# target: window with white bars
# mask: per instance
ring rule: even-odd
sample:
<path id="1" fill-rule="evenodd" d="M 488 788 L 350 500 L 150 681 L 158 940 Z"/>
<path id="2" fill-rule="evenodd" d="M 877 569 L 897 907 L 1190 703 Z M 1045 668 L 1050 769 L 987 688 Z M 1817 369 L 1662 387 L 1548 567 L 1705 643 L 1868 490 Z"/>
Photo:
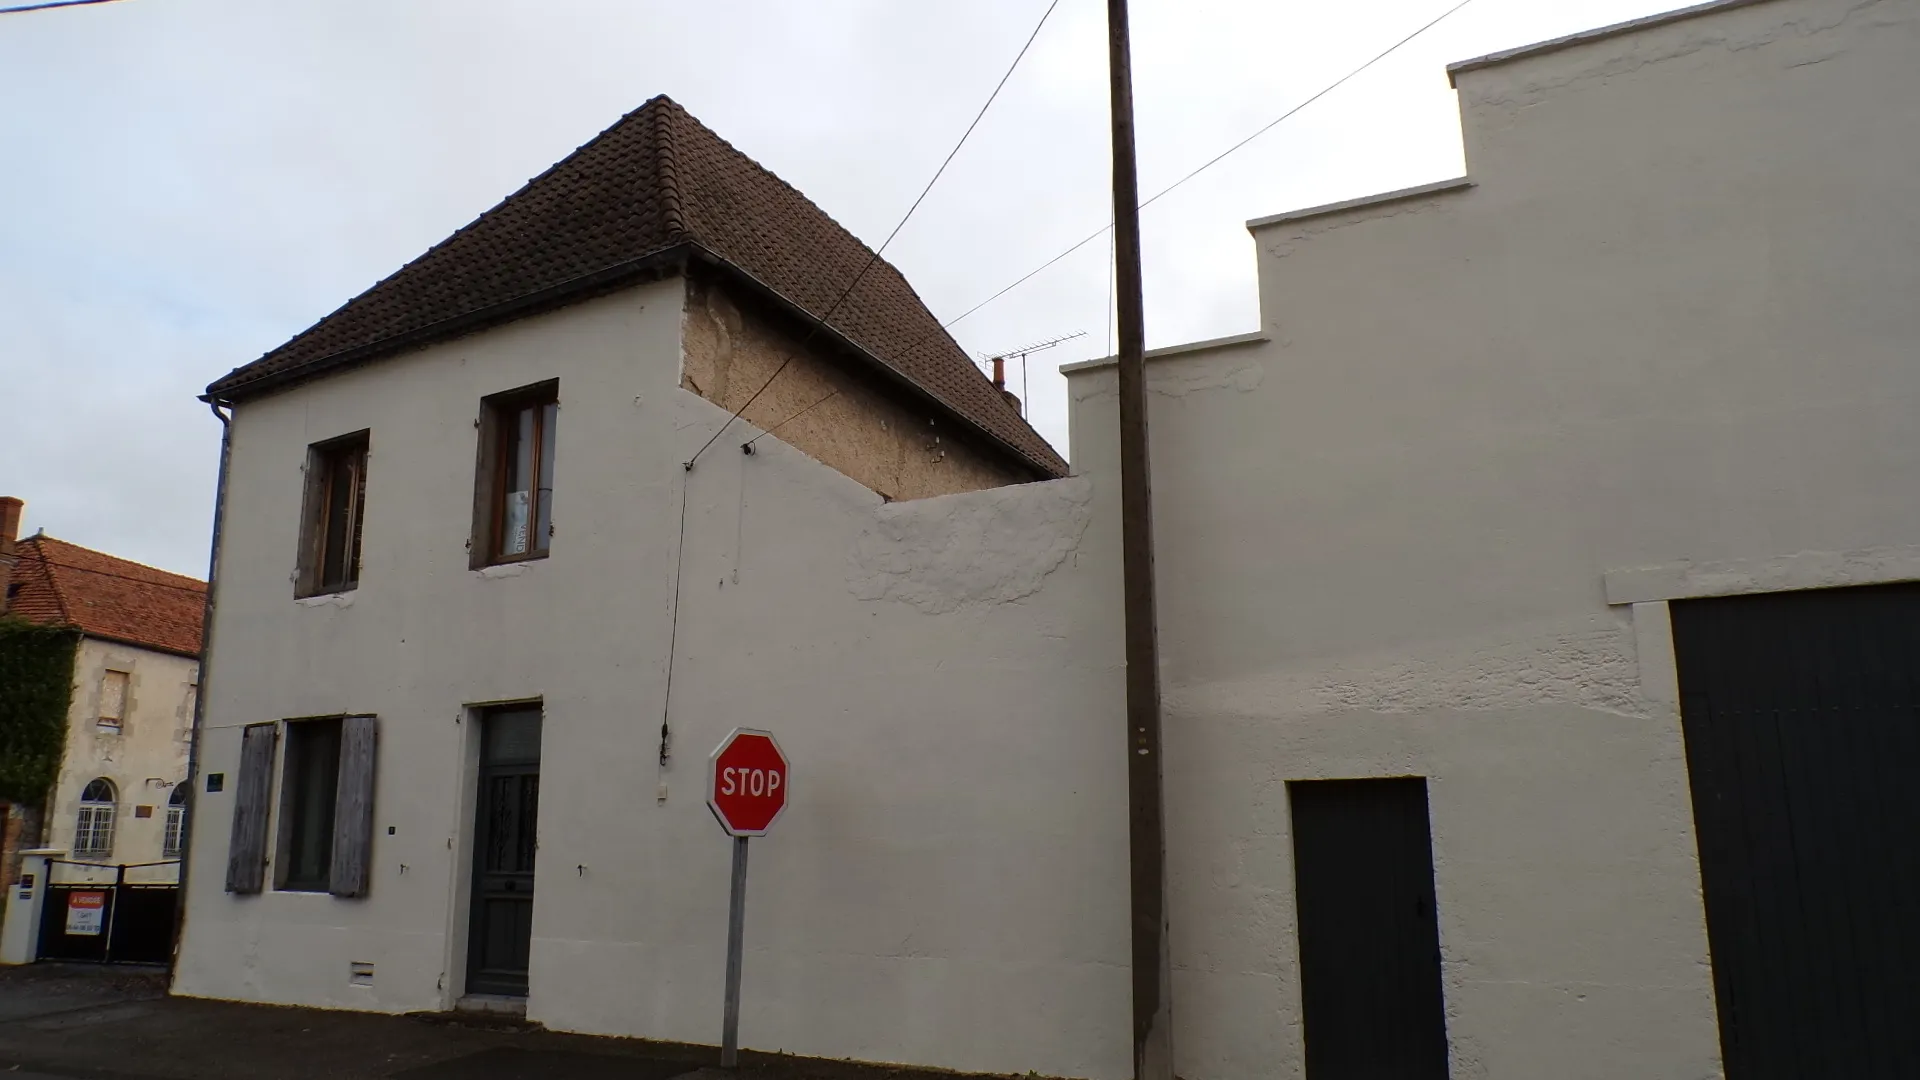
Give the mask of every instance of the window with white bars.
<path id="1" fill-rule="evenodd" d="M 182 852 L 187 810 L 186 804 L 188 789 L 187 783 L 183 781 L 175 787 L 170 797 L 166 815 L 162 854 L 164 858 L 179 858 Z"/>
<path id="2" fill-rule="evenodd" d="M 114 835 L 116 804 L 116 791 L 111 781 L 104 778 L 96 778 L 83 789 L 77 820 L 73 851 L 75 857 L 90 858 L 103 858 L 112 855 Z"/>

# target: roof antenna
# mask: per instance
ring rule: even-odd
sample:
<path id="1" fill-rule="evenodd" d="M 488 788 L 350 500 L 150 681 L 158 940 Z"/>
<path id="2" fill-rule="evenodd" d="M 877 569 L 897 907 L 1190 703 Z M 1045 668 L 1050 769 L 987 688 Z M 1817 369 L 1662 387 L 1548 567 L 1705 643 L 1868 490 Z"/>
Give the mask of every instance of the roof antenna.
<path id="1" fill-rule="evenodd" d="M 1027 358 L 1029 354 L 1052 348 L 1066 342 L 1086 335 L 1086 331 L 1078 330 L 1071 333 L 1033 343 L 994 354 L 981 354 L 982 358 L 991 364 L 991 380 L 995 388 L 1010 401 L 1019 413 L 1024 416 L 1024 401 L 1029 393 Z M 1006 390 L 1004 367 L 1005 361 L 1016 357 L 1020 359 L 1022 371 L 1022 393 L 1017 397 Z"/>

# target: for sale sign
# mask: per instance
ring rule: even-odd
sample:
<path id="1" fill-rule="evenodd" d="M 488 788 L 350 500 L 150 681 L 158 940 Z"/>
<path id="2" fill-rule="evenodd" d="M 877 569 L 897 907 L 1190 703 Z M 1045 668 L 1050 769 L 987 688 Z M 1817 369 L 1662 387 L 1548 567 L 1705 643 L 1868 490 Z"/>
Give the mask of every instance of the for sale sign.
<path id="1" fill-rule="evenodd" d="M 100 891 L 77 891 L 68 894 L 68 902 L 66 924 L 66 934 L 72 936 L 100 936 L 104 931 L 107 893 Z"/>

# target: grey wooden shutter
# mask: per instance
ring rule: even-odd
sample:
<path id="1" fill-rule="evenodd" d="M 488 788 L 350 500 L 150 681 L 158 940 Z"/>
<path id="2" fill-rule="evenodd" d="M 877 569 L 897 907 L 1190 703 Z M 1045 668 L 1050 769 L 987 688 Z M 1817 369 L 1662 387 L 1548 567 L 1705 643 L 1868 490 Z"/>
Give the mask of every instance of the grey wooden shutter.
<path id="1" fill-rule="evenodd" d="M 329 890 L 335 896 L 357 897 L 366 895 L 370 882 L 377 720 L 372 716 L 344 717 L 336 798 Z"/>
<path id="2" fill-rule="evenodd" d="M 239 775 L 236 786 L 226 884 L 227 892 L 253 894 L 263 891 L 266 860 L 269 807 L 278 725 L 274 723 L 252 724 L 244 728 Z"/>

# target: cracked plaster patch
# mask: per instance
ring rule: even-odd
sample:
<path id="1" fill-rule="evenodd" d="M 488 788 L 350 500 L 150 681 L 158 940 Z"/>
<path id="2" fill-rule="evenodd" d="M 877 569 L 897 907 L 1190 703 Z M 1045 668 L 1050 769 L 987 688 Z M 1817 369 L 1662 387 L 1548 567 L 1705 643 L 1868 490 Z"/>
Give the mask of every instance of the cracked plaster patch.
<path id="1" fill-rule="evenodd" d="M 1630 624 L 1595 624 L 1582 628 L 1545 629 L 1537 640 L 1495 641 L 1433 651 L 1430 655 L 1359 657 L 1317 670 L 1277 672 L 1229 682 L 1181 688 L 1168 692 L 1169 702 L 1180 707 L 1258 717 L 1351 710 L 1393 714 L 1432 710 L 1494 711 L 1552 704 L 1572 705 L 1624 716 L 1648 716 Z"/>
<path id="2" fill-rule="evenodd" d="M 856 540 L 848 565 L 847 587 L 860 599 L 904 602 L 930 614 L 946 613 L 970 605 L 1007 603 L 1034 594 L 1077 547 L 1091 519 L 1091 483 L 1084 478 L 1065 479 L 882 505 Z"/>

